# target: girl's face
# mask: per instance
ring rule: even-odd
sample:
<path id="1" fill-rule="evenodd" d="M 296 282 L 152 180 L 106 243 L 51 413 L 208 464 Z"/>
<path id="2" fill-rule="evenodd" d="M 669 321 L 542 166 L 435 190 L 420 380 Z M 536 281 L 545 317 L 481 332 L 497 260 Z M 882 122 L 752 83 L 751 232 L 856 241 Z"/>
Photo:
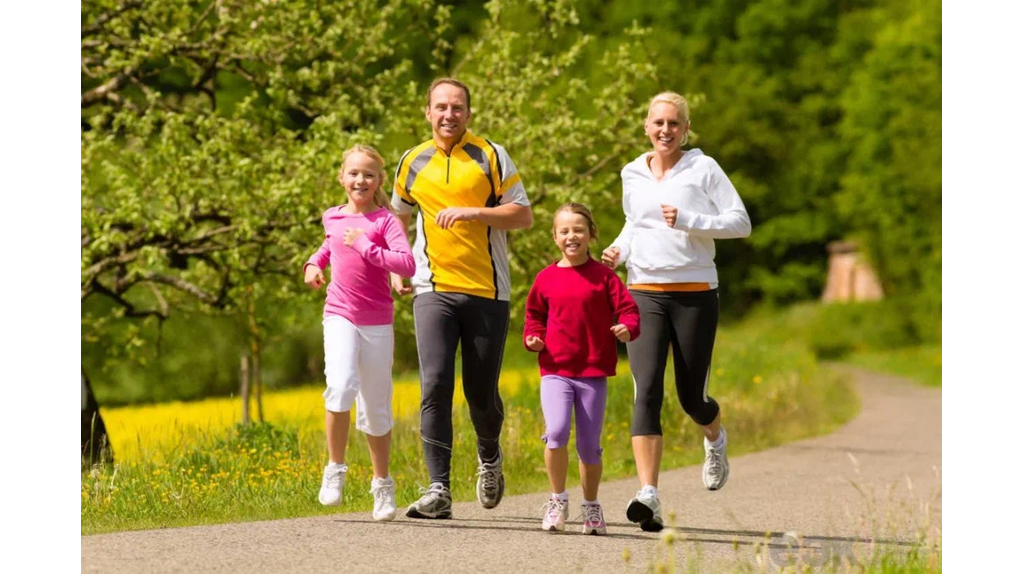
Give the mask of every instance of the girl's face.
<path id="1" fill-rule="evenodd" d="M 374 194 L 382 182 L 377 163 L 370 157 L 363 153 L 356 152 L 351 154 L 345 161 L 340 174 L 340 180 L 351 202 L 357 206 L 372 204 Z"/>
<path id="2" fill-rule="evenodd" d="M 561 211 L 556 216 L 554 222 L 554 239 L 559 249 L 567 260 L 574 261 L 580 260 L 586 257 L 591 237 L 587 220 L 584 216 L 568 211 Z"/>
<path id="3" fill-rule="evenodd" d="M 645 130 L 651 141 L 655 152 L 661 154 L 667 154 L 672 153 L 680 149 L 683 137 L 688 129 L 689 124 L 683 124 L 679 116 L 676 106 L 666 102 L 658 102 L 651 110 L 645 124 Z"/>

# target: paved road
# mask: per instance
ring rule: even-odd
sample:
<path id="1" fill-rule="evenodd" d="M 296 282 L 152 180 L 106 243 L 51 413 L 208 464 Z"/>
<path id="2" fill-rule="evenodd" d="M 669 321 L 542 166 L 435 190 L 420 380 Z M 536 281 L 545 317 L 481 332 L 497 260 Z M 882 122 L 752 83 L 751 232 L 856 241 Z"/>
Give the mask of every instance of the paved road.
<path id="1" fill-rule="evenodd" d="M 731 459 L 731 476 L 725 489 L 709 493 L 701 483 L 699 465 L 662 473 L 659 491 L 665 513 L 674 513 L 676 543 L 669 545 L 660 535 L 644 533 L 625 519 L 624 508 L 637 489 L 635 478 L 605 483 L 600 491 L 610 529 L 606 538 L 577 534 L 582 522 L 576 517 L 564 535 L 539 531 L 539 516 L 546 494 L 507 497 L 498 509 L 487 511 L 474 502 L 456 504 L 452 521 L 414 521 L 401 517 L 393 523 L 375 524 L 366 513 L 176 529 L 130 532 L 82 537 L 82 572 L 421 572 L 640 572 L 652 564 L 673 562 L 680 571 L 728 571 L 749 563 L 773 570 L 789 555 L 787 532 L 798 534 L 810 564 L 829 555 L 842 559 L 862 555 L 870 546 L 901 549 L 921 533 L 941 526 L 941 390 L 918 387 L 901 379 L 839 366 L 855 379 L 864 406 L 858 417 L 833 434 Z M 571 494 L 575 506 L 582 497 L 578 487 Z"/>

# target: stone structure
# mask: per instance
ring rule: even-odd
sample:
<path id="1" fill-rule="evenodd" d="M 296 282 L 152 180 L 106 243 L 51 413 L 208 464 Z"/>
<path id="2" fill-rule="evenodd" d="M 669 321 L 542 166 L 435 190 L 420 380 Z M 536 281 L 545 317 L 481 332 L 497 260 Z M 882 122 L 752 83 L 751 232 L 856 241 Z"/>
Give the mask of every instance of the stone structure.
<path id="1" fill-rule="evenodd" d="M 883 298 L 883 290 L 875 272 L 862 256 L 856 244 L 848 241 L 835 241 L 826 246 L 829 253 L 829 268 L 826 286 L 822 296 L 822 301 L 826 303 L 850 301 L 871 301 Z"/>

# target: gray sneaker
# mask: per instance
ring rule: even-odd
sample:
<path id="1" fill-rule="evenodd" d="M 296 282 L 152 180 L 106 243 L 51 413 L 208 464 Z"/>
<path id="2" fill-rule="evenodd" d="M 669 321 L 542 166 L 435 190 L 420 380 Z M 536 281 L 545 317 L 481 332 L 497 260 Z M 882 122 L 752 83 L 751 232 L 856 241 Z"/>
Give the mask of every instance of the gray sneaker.
<path id="1" fill-rule="evenodd" d="M 714 448 L 707 438 L 704 438 L 704 444 L 706 456 L 702 474 L 703 483 L 708 490 L 717 490 L 723 487 L 728 479 L 729 475 L 729 465 L 726 453 L 727 439 L 725 428 L 721 426 L 720 430 L 723 440 L 723 445 L 719 449 Z"/>
<path id="2" fill-rule="evenodd" d="M 651 491 L 644 488 L 639 491 L 635 497 L 631 499 L 627 507 L 627 517 L 631 522 L 638 523 L 643 531 L 650 532 L 658 532 L 662 530 L 664 525 L 661 515 L 660 508 L 660 503 L 656 495 Z"/>
<path id="3" fill-rule="evenodd" d="M 487 509 L 492 509 L 498 506 L 503 497 L 505 482 L 502 470 L 502 455 L 499 449 L 498 457 L 496 461 L 492 463 L 485 463 L 478 457 L 479 466 L 478 467 L 476 491 L 478 500 L 483 507 Z"/>
<path id="4" fill-rule="evenodd" d="M 443 484 L 435 482 L 431 484 L 428 489 L 421 489 L 421 498 L 409 506 L 406 512 L 406 516 L 412 518 L 441 519 L 450 519 L 452 516 L 452 497 L 450 492 Z"/>

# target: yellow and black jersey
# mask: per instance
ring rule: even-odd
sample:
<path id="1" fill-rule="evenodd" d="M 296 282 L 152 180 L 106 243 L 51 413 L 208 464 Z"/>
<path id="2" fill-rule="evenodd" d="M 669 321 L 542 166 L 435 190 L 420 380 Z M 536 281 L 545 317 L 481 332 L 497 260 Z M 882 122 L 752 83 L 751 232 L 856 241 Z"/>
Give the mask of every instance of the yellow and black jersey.
<path id="1" fill-rule="evenodd" d="M 504 148 L 467 131 L 449 154 L 431 139 L 409 150 L 402 156 L 396 172 L 392 204 L 399 214 L 409 215 L 418 207 L 416 234 L 413 251 L 416 262 L 416 272 L 412 282 L 416 294 L 433 291 L 454 292 L 507 301 L 511 298 L 506 231 L 493 228 L 479 221 L 461 221 L 445 231 L 435 224 L 437 213 L 448 207 L 492 207 L 512 203 L 528 206 L 529 201 L 517 170 Z"/>

